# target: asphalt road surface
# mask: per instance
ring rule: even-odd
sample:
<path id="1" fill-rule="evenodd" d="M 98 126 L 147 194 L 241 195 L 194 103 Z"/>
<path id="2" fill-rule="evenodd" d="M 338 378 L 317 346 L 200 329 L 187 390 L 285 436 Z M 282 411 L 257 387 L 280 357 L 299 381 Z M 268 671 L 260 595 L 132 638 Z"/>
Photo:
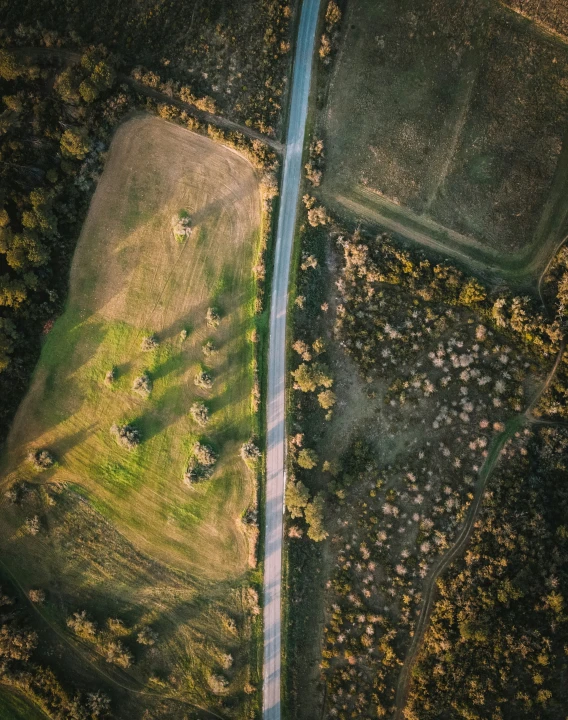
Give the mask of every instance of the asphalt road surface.
<path id="1" fill-rule="evenodd" d="M 279 214 L 277 231 L 270 320 L 267 413 L 267 475 L 265 521 L 264 602 L 263 720 L 281 720 L 281 598 L 283 518 L 285 483 L 285 442 L 286 324 L 289 276 L 301 175 L 302 157 L 314 49 L 320 0 L 303 0 L 295 55 Z"/>

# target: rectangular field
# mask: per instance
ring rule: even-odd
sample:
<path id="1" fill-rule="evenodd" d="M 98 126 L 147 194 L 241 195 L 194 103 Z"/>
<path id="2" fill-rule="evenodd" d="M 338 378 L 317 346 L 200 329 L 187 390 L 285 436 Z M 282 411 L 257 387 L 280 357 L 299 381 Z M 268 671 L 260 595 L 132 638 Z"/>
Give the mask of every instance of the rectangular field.
<path id="1" fill-rule="evenodd" d="M 411 211 L 494 251 L 524 253 L 529 247 L 547 242 L 552 234 L 557 238 L 566 225 L 567 152 L 561 153 L 568 128 L 568 45 L 493 0 L 454 2 L 443 0 L 427 3 L 422 0 L 351 0 L 343 23 L 343 38 L 332 79 L 324 125 L 327 162 L 322 191 L 331 200 L 365 190 L 369 196 L 381 196 Z M 380 219 L 380 208 L 373 208 L 372 198 L 368 203 Z"/>
<path id="2" fill-rule="evenodd" d="M 96 635 L 80 641 L 90 660 L 112 676 L 119 671 L 122 683 L 213 708 L 229 703 L 235 708 L 232 717 L 247 717 L 254 700 L 255 667 L 251 670 L 251 636 L 257 612 L 257 598 L 249 583 L 254 536 L 241 518 L 256 505 L 256 474 L 241 461 L 240 447 L 253 434 L 252 388 L 253 266 L 259 238 L 261 207 L 257 177 L 251 165 L 234 151 L 161 120 L 140 115 L 124 124 L 116 134 L 74 256 L 67 307 L 46 338 L 30 390 L 18 412 L 2 462 L 3 520 L 0 530 L 1 561 L 26 591 L 37 587 L 47 594 L 41 612 L 49 624 L 72 636 L 65 623 L 72 613 L 85 611 L 96 626 Z M 183 476 L 197 441 L 211 447 L 218 458 L 210 478 L 186 485 Z M 120 446 L 110 431 L 112 425 L 132 425 L 140 434 L 140 444 L 133 451 Z M 48 449 L 56 465 L 40 473 L 27 459 L 29 452 Z M 171 228 L 181 210 L 189 214 L 193 231 L 181 242 Z M 132 655 L 127 668 L 107 658 L 108 646 L 116 640 Z M 189 414 L 193 402 L 204 402 L 211 418 L 203 428 Z M 148 396 L 133 391 L 134 381 L 146 374 L 153 388 Z M 211 388 L 198 387 L 193 380 L 203 370 L 214 380 Z M 218 311 L 219 321 L 206 323 L 208 307 Z M 141 343 L 154 335 L 157 345 L 145 352 Z M 153 640 L 147 644 L 138 638 L 149 630 Z M 122 707 L 120 717 L 130 718 L 130 707 Z M 105 375 L 114 368 L 115 380 L 108 383 Z"/>

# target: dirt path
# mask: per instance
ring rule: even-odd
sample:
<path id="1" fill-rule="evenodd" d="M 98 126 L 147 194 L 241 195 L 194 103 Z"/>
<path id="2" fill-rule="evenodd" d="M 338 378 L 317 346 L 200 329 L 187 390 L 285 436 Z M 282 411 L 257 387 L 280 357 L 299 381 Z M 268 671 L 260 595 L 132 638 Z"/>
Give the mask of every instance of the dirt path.
<path id="1" fill-rule="evenodd" d="M 218 115 L 203 111 L 193 104 L 187 103 L 138 82 L 126 74 L 118 74 L 119 80 L 131 86 L 138 92 L 154 99 L 174 106 L 189 112 L 199 120 L 230 131 L 238 132 L 254 140 L 258 140 L 268 145 L 281 154 L 285 146 L 280 142 L 244 125 L 240 124 Z M 80 53 L 58 48 L 45 48 L 24 47 L 12 49 L 17 54 L 30 57 L 55 56 L 70 62 L 77 63 L 81 57 Z"/>
<path id="2" fill-rule="evenodd" d="M 562 338 L 559 350 L 554 364 L 545 381 L 523 414 L 510 419 L 505 429 L 492 443 L 487 457 L 480 471 L 474 494 L 474 498 L 469 508 L 465 522 L 452 547 L 432 567 L 431 571 L 424 584 L 422 609 L 413 634 L 412 640 L 400 673 L 396 695 L 394 720 L 402 720 L 410 686 L 412 670 L 422 644 L 435 599 L 436 584 L 438 579 L 449 566 L 463 551 L 472 534 L 488 481 L 496 466 L 505 444 L 522 425 L 540 421 L 533 418 L 532 411 L 549 387 L 555 376 L 564 354 L 566 345 L 566 338 Z"/>

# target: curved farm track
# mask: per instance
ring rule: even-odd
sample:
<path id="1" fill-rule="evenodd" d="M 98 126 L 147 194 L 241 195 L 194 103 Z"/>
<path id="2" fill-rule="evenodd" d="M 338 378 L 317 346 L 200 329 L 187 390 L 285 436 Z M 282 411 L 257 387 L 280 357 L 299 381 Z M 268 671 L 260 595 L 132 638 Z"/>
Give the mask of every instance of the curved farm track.
<path id="1" fill-rule="evenodd" d="M 437 580 L 453 561 L 462 553 L 472 534 L 488 481 L 496 466 L 505 444 L 522 425 L 542 422 L 533 416 L 532 412 L 553 381 L 566 350 L 566 338 L 563 337 L 553 366 L 546 379 L 525 411 L 521 414 L 511 418 L 505 429 L 495 440 L 490 448 L 489 453 L 481 469 L 471 505 L 470 505 L 466 519 L 456 540 L 448 552 L 435 563 L 424 584 L 422 609 L 413 634 L 412 640 L 402 667 L 398 682 L 395 703 L 395 720 L 402 720 L 410 686 L 412 669 L 419 653 L 435 600 Z"/>

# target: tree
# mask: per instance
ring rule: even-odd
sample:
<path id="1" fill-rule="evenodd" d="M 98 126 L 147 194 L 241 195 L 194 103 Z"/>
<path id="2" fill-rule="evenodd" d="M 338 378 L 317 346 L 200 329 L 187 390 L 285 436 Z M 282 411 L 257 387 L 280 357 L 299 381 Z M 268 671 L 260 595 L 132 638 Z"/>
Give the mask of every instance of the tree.
<path id="1" fill-rule="evenodd" d="M 315 497 L 312 502 L 308 503 L 304 511 L 305 519 L 309 526 L 307 533 L 308 537 L 316 542 L 320 542 L 326 538 L 328 534 L 323 525 L 324 517 L 324 498 L 322 493 L 318 493 Z"/>
<path id="2" fill-rule="evenodd" d="M 16 79 L 25 72 L 25 68 L 18 62 L 12 53 L 4 49 L 0 49 L 0 77 L 9 81 Z"/>
<path id="3" fill-rule="evenodd" d="M 327 367 L 319 363 L 314 363 L 310 366 L 303 362 L 292 374 L 295 380 L 294 388 L 306 392 L 314 392 L 318 386 L 322 386 L 326 388 L 330 388 L 334 381 L 329 377 Z"/>
<path id="4" fill-rule="evenodd" d="M 60 141 L 61 150 L 64 157 L 74 158 L 82 161 L 90 150 L 90 144 L 85 130 L 77 128 L 68 128 L 63 134 Z"/>
<path id="5" fill-rule="evenodd" d="M 317 466 L 318 460 L 318 455 L 313 449 L 304 448 L 299 451 L 297 460 L 297 464 L 301 467 L 305 469 L 312 469 Z"/>
<path id="6" fill-rule="evenodd" d="M 190 413 L 195 422 L 202 426 L 206 425 L 210 418 L 208 409 L 206 405 L 202 402 L 194 402 L 190 409 Z"/>
<path id="7" fill-rule="evenodd" d="M 326 410 L 331 409 L 335 405 L 336 401 L 336 397 L 335 393 L 331 390 L 326 390 L 318 394 L 318 401 L 321 407 Z"/>
<path id="8" fill-rule="evenodd" d="M 342 15 L 340 9 L 337 4 L 334 0 L 330 0 L 327 7 L 326 14 L 326 22 L 332 25 L 337 24 L 340 20 Z"/>
<path id="9" fill-rule="evenodd" d="M 464 285 L 460 293 L 459 300 L 460 304 L 468 306 L 478 302 L 481 302 L 486 299 L 486 292 L 482 285 L 474 278 L 470 278 Z"/>
<path id="10" fill-rule="evenodd" d="M 310 495 L 308 489 L 301 481 L 296 481 L 293 477 L 287 482 L 286 495 L 286 505 L 292 518 L 298 518 L 303 516 L 304 508 L 307 506 L 310 499 Z"/>

